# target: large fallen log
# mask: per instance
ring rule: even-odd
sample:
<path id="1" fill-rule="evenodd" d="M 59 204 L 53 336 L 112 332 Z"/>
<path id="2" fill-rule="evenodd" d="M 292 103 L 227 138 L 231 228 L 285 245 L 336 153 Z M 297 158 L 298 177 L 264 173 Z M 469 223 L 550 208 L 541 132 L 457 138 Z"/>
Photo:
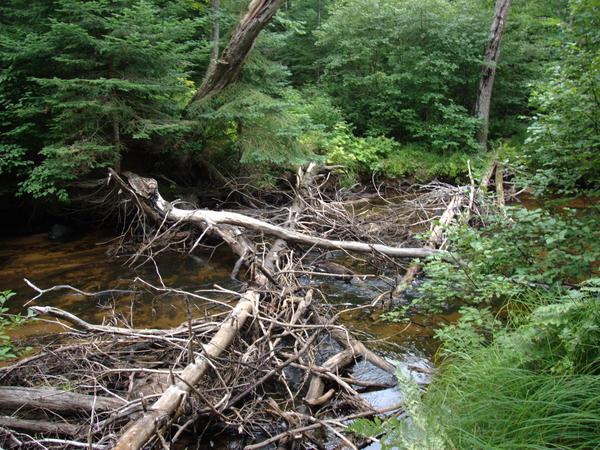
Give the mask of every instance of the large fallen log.
<path id="1" fill-rule="evenodd" d="M 178 378 L 144 414 L 141 418 L 135 421 L 120 438 L 114 448 L 116 450 L 132 450 L 142 448 L 149 439 L 166 424 L 167 420 L 175 417 L 179 414 L 188 395 L 207 370 L 209 366 L 209 360 L 218 356 L 229 346 L 248 317 L 252 312 L 254 305 L 258 302 L 259 296 L 256 291 L 247 291 L 221 326 L 219 330 L 207 345 L 203 347 L 204 355 L 197 357 L 193 363 L 187 366 Z"/>
<path id="2" fill-rule="evenodd" d="M 71 392 L 52 389 L 36 388 L 28 388 L 17 386 L 0 386 L 0 409 L 13 412 L 24 409 L 46 409 L 55 413 L 66 414 L 76 414 L 83 411 L 88 412 L 95 411 L 100 412 L 116 410 L 125 404 L 117 399 L 91 395 L 87 395 Z"/>
<path id="3" fill-rule="evenodd" d="M 30 420 L 7 416 L 0 416 L 0 427 L 14 429 L 36 433 L 44 433 L 52 435 L 72 436 L 76 436 L 82 431 L 82 427 L 64 422 L 55 422 L 43 420 Z"/>
<path id="4" fill-rule="evenodd" d="M 203 229 L 219 229 L 218 225 L 229 225 L 240 227 L 270 235 L 283 240 L 322 248 L 367 253 L 380 253 L 392 257 L 420 258 L 445 253 L 438 250 L 429 248 L 410 248 L 394 247 L 381 244 L 352 241 L 331 240 L 302 233 L 234 212 L 202 209 L 186 210 L 178 208 L 163 198 L 158 191 L 158 184 L 155 179 L 141 177 L 130 172 L 122 174 L 127 178 L 128 186 L 134 194 L 148 201 L 152 209 L 158 212 L 162 216 L 179 223 L 195 223 Z M 112 176 L 122 181 L 117 173 L 111 172 Z"/>

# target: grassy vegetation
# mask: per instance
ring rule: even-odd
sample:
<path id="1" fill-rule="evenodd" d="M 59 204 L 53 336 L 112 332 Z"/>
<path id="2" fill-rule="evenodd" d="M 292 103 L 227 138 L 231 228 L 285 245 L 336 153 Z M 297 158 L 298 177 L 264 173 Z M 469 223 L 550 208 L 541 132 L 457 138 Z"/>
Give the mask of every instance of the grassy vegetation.
<path id="1" fill-rule="evenodd" d="M 24 317 L 19 314 L 17 315 L 12 315 L 8 314 L 8 308 L 6 304 L 10 298 L 14 296 L 14 292 L 6 290 L 7 291 L 0 291 L 0 361 L 5 361 L 15 358 L 24 352 L 28 351 L 28 349 L 17 349 L 7 334 L 8 329 L 21 324 L 25 320 L 30 318 L 30 316 Z"/>
<path id="2" fill-rule="evenodd" d="M 600 281 L 594 268 L 600 259 L 599 228 L 596 206 L 586 211 L 509 209 L 507 218 L 500 215 L 483 218 L 485 225 L 479 228 L 459 227 L 450 230 L 450 243 L 466 262 L 462 270 L 440 260 L 432 259 L 425 264 L 426 281 L 419 288 L 420 294 L 410 306 L 388 314 L 389 319 L 400 320 L 413 310 L 428 311 L 461 307 L 461 317 L 458 322 L 439 329 L 436 336 L 441 342 L 438 358 L 441 363 L 440 372 L 425 394 L 409 412 L 410 421 L 359 422 L 353 428 L 358 434 L 385 435 L 382 439 L 388 448 L 455 449 L 590 449 L 600 447 Z"/>

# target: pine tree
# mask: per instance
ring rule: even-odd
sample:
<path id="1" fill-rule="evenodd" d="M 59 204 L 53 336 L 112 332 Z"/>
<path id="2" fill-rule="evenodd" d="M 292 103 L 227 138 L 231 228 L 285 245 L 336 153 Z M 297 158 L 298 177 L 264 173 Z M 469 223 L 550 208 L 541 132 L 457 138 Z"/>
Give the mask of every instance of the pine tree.
<path id="1" fill-rule="evenodd" d="M 148 1 L 98 1 L 57 0 L 46 18 L 47 29 L 33 29 L 27 34 L 32 40 L 19 52 L 21 57 L 41 45 L 47 71 L 32 70 L 26 74 L 34 84 L 18 100 L 18 111 L 38 118 L 37 123 L 43 122 L 49 129 L 43 135 L 43 148 L 38 152 L 41 158 L 21 186 L 22 191 L 36 196 L 55 195 L 65 198 L 64 183 L 75 179 L 92 169 L 112 165 L 118 166 L 124 151 L 153 136 L 180 131 L 183 125 L 179 118 L 181 111 L 193 93 L 193 84 L 188 81 L 190 66 L 195 54 L 191 39 L 194 31 L 194 21 L 174 16 L 165 16 L 164 11 Z M 19 10 L 21 2 L 14 2 L 14 10 Z"/>

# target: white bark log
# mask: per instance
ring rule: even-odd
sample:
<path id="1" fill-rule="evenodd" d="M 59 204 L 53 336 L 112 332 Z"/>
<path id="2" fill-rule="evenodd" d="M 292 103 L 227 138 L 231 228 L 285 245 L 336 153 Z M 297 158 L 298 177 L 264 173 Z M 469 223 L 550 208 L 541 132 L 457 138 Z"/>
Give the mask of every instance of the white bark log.
<path id="1" fill-rule="evenodd" d="M 162 214 L 175 221 L 196 223 L 202 227 L 213 227 L 227 225 L 241 227 L 276 237 L 285 241 L 314 246 L 322 248 L 367 253 L 381 253 L 391 257 L 402 257 L 419 258 L 441 253 L 439 250 L 427 248 L 408 248 L 394 247 L 381 244 L 375 244 L 353 241 L 331 240 L 302 233 L 266 222 L 258 219 L 234 212 L 210 210 L 206 209 L 186 210 L 175 207 L 163 199 L 157 189 L 149 196 L 153 199 L 155 208 Z"/>
<path id="2" fill-rule="evenodd" d="M 209 343 L 204 346 L 204 351 L 208 357 L 200 356 L 191 364 L 186 367 L 179 377 L 180 379 L 170 386 L 161 396 L 144 414 L 141 418 L 134 422 L 120 438 L 113 450 L 137 450 L 143 447 L 150 438 L 170 419 L 176 418 L 192 387 L 196 385 L 209 367 L 208 359 L 217 357 L 230 345 L 250 314 L 253 310 L 254 304 L 258 302 L 259 294 L 253 291 L 247 291 Z"/>
<path id="3" fill-rule="evenodd" d="M 463 198 L 461 194 L 456 194 L 451 200 L 440 219 L 438 224 L 434 227 L 428 240 L 425 247 L 429 249 L 435 249 L 441 245 L 445 228 L 453 221 L 455 216 L 459 213 L 463 202 Z M 400 295 L 411 283 L 422 268 L 421 264 L 414 262 L 409 268 L 394 291 L 394 295 Z"/>

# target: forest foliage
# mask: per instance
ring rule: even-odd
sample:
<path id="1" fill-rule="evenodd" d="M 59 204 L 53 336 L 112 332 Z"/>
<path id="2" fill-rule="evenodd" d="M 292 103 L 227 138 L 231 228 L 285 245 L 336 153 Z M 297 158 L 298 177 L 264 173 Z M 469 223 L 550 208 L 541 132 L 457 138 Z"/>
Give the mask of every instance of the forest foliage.
<path id="1" fill-rule="evenodd" d="M 473 137 L 480 123 L 472 114 L 493 5 L 490 0 L 311 0 L 286 3 L 260 36 L 238 82 L 208 101 L 189 105 L 205 74 L 210 58 L 212 22 L 219 21 L 222 31 L 219 44 L 222 49 L 246 4 L 224 2 L 219 12 L 212 13 L 210 3 L 185 0 L 121 0 L 80 2 L 69 0 L 9 0 L 0 5 L 0 172 L 3 194 L 67 198 L 69 184 L 109 166 L 168 172 L 181 183 L 197 183 L 204 161 L 229 174 L 264 176 L 313 160 L 345 164 L 348 183 L 374 173 L 380 177 L 455 180 L 466 176 L 466 160 L 484 163 L 486 156 Z M 569 11 L 564 2 L 530 0 L 513 5 L 502 51 L 492 103 L 491 144 L 510 139 L 523 148 L 520 165 L 534 175 L 523 180 L 537 189 L 570 192 L 583 186 L 592 190 L 597 182 L 598 75 L 597 22 L 593 2 L 571 1 Z M 572 171 L 560 171 L 566 164 Z"/>

